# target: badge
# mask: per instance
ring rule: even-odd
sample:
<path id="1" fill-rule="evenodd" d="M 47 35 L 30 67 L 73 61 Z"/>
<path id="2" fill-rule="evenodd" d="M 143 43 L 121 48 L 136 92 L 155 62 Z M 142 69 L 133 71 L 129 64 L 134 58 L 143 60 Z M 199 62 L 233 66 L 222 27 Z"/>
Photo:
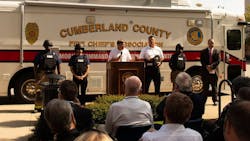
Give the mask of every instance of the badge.
<path id="1" fill-rule="evenodd" d="M 32 45 L 38 40 L 39 32 L 39 28 L 37 24 L 35 23 L 27 23 L 25 29 L 25 33 L 26 39 L 28 42 L 29 43 Z"/>
<path id="2" fill-rule="evenodd" d="M 187 33 L 187 39 L 190 44 L 195 45 L 199 45 L 203 40 L 203 35 L 202 31 L 198 28 L 197 27 L 193 27 L 192 29 L 191 27 Z"/>

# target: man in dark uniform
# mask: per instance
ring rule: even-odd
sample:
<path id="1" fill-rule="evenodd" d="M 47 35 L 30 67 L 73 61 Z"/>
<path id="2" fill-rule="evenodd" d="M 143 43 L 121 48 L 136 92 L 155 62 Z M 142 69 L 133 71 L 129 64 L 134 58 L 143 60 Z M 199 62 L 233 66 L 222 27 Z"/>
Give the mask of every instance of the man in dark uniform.
<path id="1" fill-rule="evenodd" d="M 217 68 L 220 62 L 220 52 L 216 49 L 214 47 L 214 41 L 213 39 L 209 39 L 208 42 L 208 48 L 203 49 L 201 52 L 200 59 L 202 66 L 202 79 L 204 86 L 204 94 L 207 95 L 209 90 L 209 84 L 211 84 L 212 90 L 212 98 L 214 105 L 216 105 L 217 99 L 217 85 L 218 79 L 217 72 Z"/>
<path id="2" fill-rule="evenodd" d="M 171 82 L 173 83 L 173 87 L 172 90 L 176 89 L 175 88 L 175 79 L 178 74 L 179 73 L 184 71 L 185 69 L 186 56 L 185 55 L 183 52 L 183 46 L 181 44 L 177 44 L 176 47 L 176 51 L 171 57 L 170 62 L 169 60 L 169 65 L 172 71 L 171 72 Z"/>
<path id="3" fill-rule="evenodd" d="M 37 86 L 36 87 L 37 92 L 35 102 L 35 111 L 37 110 L 41 110 L 42 108 L 42 96 L 40 91 L 38 91 L 42 89 L 41 88 L 39 84 L 42 82 L 44 82 L 48 81 L 47 75 L 50 74 L 54 74 L 57 67 L 57 73 L 60 74 L 60 67 L 61 61 L 57 54 L 50 48 L 53 46 L 53 45 L 51 41 L 47 40 L 45 40 L 43 44 L 43 46 L 45 49 L 37 54 L 34 60 L 34 73 L 36 81 Z"/>
<path id="4" fill-rule="evenodd" d="M 81 48 L 80 44 L 76 44 L 75 47 L 75 55 L 73 55 L 70 59 L 69 63 L 70 69 L 73 75 L 73 81 L 77 84 L 78 90 L 80 85 L 81 89 L 79 93 L 78 92 L 78 97 L 82 105 L 84 105 L 86 101 L 85 98 L 87 85 L 88 83 L 87 77 L 89 72 L 90 64 L 90 62 L 87 56 L 83 54 L 84 48 Z"/>

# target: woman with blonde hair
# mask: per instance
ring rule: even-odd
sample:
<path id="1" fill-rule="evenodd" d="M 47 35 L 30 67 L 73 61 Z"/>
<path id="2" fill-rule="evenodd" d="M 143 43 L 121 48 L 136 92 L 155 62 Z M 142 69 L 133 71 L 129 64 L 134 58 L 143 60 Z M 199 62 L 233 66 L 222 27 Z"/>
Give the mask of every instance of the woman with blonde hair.
<path id="1" fill-rule="evenodd" d="M 74 141 L 113 141 L 113 139 L 106 133 L 102 131 L 94 129 L 92 129 L 92 130 L 85 132 L 75 139 Z"/>

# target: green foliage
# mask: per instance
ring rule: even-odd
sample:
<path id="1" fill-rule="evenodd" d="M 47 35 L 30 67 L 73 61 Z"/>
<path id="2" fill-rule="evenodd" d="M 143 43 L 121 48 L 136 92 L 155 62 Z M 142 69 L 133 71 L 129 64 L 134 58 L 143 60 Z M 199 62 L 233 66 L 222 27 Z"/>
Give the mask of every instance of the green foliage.
<path id="1" fill-rule="evenodd" d="M 250 22 L 250 5 L 248 5 L 246 6 L 245 15 L 246 21 Z"/>
<path id="2" fill-rule="evenodd" d="M 92 110 L 93 118 L 95 122 L 95 123 L 99 124 L 103 124 L 105 122 L 106 116 L 107 113 L 110 105 L 115 102 L 121 101 L 125 96 L 121 95 L 103 95 L 103 96 L 96 97 L 98 98 L 92 103 L 87 105 L 86 104 L 86 108 L 88 108 Z M 156 117 L 155 111 L 156 111 L 155 109 L 158 104 L 163 98 L 158 96 L 152 95 L 148 95 L 144 94 L 139 96 L 142 99 L 149 102 L 153 110 L 154 117 L 155 115 Z"/>

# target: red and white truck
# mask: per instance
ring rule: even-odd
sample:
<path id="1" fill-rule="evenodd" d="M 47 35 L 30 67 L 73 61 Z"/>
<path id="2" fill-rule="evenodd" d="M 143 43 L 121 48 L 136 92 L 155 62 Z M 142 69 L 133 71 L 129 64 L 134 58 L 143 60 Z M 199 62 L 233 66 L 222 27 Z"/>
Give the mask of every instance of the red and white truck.
<path id="1" fill-rule="evenodd" d="M 10 1 L 2 1 L 0 4 L 0 30 L 0 96 L 15 96 L 21 101 L 30 102 L 34 100 L 35 93 L 33 67 L 33 60 L 38 51 L 43 49 L 42 44 L 45 39 L 51 40 L 55 46 L 54 48 L 59 50 L 63 63 L 61 72 L 68 79 L 72 78 L 68 65 L 68 61 L 73 53 L 74 44 L 79 43 L 85 48 L 85 53 L 89 56 L 91 63 L 91 68 L 89 76 L 89 83 L 87 89 L 87 94 L 106 94 L 106 64 L 109 52 L 112 48 L 116 47 L 116 41 L 121 38 L 126 42 L 126 46 L 130 51 L 133 57 L 138 56 L 142 48 L 147 45 L 147 37 L 151 35 L 155 36 L 157 41 L 157 45 L 162 48 L 165 58 L 161 68 L 162 79 L 161 92 L 171 91 L 170 72 L 168 62 L 175 49 L 176 43 L 183 43 L 187 60 L 186 71 L 193 76 L 193 87 L 195 92 L 202 92 L 202 82 L 200 78 L 200 51 L 206 47 L 208 38 L 214 38 L 215 42 L 215 48 L 221 49 L 221 55 L 222 59 L 219 68 L 219 79 L 231 79 L 238 75 L 243 75 L 246 68 L 245 55 L 245 29 L 244 14 L 233 14 L 228 12 L 224 9 L 211 10 L 200 5 L 196 7 L 182 6 L 168 4 L 160 7 L 151 3 L 152 5 L 135 6 L 123 5 L 107 5 L 95 3 L 80 3 L 37 1 L 26 1 L 22 2 Z M 151 84 L 150 88 L 152 91 L 153 87 Z"/>

